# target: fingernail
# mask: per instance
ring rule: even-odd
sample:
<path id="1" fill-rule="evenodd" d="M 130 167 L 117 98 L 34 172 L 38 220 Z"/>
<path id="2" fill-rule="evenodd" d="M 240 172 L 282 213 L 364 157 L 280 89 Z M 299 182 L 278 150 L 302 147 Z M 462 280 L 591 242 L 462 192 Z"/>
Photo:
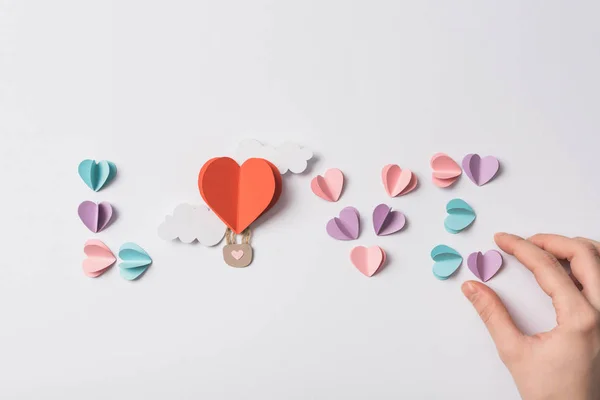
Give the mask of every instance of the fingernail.
<path id="1" fill-rule="evenodd" d="M 494 236 L 497 238 L 498 237 L 507 235 L 507 233 L 503 232 L 497 232 Z"/>
<path id="2" fill-rule="evenodd" d="M 463 293 L 466 297 L 470 299 L 476 292 L 477 290 L 475 285 L 471 282 L 465 282 L 462 286 L 461 288 Z"/>

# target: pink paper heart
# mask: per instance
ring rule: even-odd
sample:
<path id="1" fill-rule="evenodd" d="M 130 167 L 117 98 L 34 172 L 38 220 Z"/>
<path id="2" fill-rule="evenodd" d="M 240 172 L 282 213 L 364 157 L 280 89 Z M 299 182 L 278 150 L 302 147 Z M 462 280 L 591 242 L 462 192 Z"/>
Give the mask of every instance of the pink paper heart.
<path id="1" fill-rule="evenodd" d="M 351 261 L 356 268 L 367 277 L 370 277 L 374 275 L 386 261 L 386 254 L 383 249 L 378 246 L 373 246 L 369 248 L 362 246 L 357 246 L 351 250 L 350 257 Z"/>
<path id="2" fill-rule="evenodd" d="M 92 239 L 86 242 L 84 246 L 84 253 L 88 256 L 83 262 L 83 270 L 86 275 L 94 278 L 99 276 L 102 274 L 111 266 L 116 262 L 116 258 L 109 248 L 100 240 Z"/>
<path id="3" fill-rule="evenodd" d="M 338 169 L 330 169 L 325 172 L 324 176 L 316 176 L 311 182 L 311 189 L 316 195 L 329 202 L 335 202 L 339 200 L 343 189 L 344 181 L 344 174 Z"/>
<path id="4" fill-rule="evenodd" d="M 404 226 L 406 222 L 406 218 L 404 214 L 398 211 L 392 211 L 390 207 L 385 204 L 380 204 L 373 210 L 373 225 L 375 232 L 378 236 L 383 236 L 392 234 L 401 230 Z"/>
<path id="5" fill-rule="evenodd" d="M 231 252 L 232 257 L 237 260 L 239 260 L 243 257 L 244 253 L 244 251 L 242 250 L 235 250 Z"/>
<path id="6" fill-rule="evenodd" d="M 389 196 L 394 197 L 407 194 L 416 188 L 418 181 L 416 175 L 407 169 L 402 170 L 398 165 L 390 164 L 384 167 L 382 171 L 382 179 L 385 189 Z"/>
<path id="7" fill-rule="evenodd" d="M 491 250 L 483 254 L 480 252 L 475 252 L 469 255 L 467 262 L 468 267 L 474 275 L 484 282 L 486 282 L 496 275 L 503 263 L 502 255 L 497 250 Z"/>
<path id="8" fill-rule="evenodd" d="M 90 231 L 97 233 L 106 228 L 111 221 L 113 214 L 113 207 L 107 202 L 102 202 L 98 204 L 91 201 L 83 201 L 78 208 L 78 214 L 81 220 Z"/>
<path id="9" fill-rule="evenodd" d="M 431 158 L 430 164 L 433 171 L 432 174 L 432 180 L 435 185 L 442 188 L 448 187 L 456 182 L 462 173 L 462 169 L 454 160 L 444 153 L 437 153 Z"/>
<path id="10" fill-rule="evenodd" d="M 468 154 L 462 161 L 463 168 L 469 179 L 479 186 L 481 186 L 487 183 L 493 179 L 497 173 L 500 167 L 499 160 L 492 156 L 487 156 L 482 158 L 477 154 Z"/>
<path id="11" fill-rule="evenodd" d="M 335 239 L 340 240 L 353 240 L 358 238 L 360 233 L 360 222 L 359 213 L 357 209 L 353 207 L 346 207 L 340 212 L 339 216 L 328 221 L 326 228 L 328 234 Z"/>

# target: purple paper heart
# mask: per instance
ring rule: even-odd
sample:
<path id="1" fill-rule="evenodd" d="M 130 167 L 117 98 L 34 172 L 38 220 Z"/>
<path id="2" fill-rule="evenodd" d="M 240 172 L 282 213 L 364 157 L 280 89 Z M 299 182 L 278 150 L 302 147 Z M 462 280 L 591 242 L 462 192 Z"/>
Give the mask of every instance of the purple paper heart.
<path id="1" fill-rule="evenodd" d="M 335 239 L 340 240 L 353 240 L 359 238 L 360 228 L 360 222 L 359 213 L 357 209 L 353 207 L 346 207 L 339 213 L 339 217 L 336 217 L 328 221 L 326 228 L 328 234 Z"/>
<path id="2" fill-rule="evenodd" d="M 95 233 L 102 231 L 103 229 L 107 227 L 111 220 L 113 215 L 113 208 L 108 202 L 102 202 L 98 204 L 91 201 L 84 201 L 79 205 L 78 212 L 80 219 L 89 230 Z"/>
<path id="3" fill-rule="evenodd" d="M 475 252 L 469 255 L 467 262 L 468 267 L 474 275 L 484 282 L 486 282 L 492 278 L 500 269 L 503 263 L 502 255 L 497 250 L 491 250 L 483 254 L 480 252 Z"/>
<path id="4" fill-rule="evenodd" d="M 462 165 L 464 170 L 467 175 L 473 182 L 479 186 L 481 186 L 492 180 L 499 170 L 500 165 L 498 159 L 492 156 L 489 156 L 482 158 L 477 154 L 469 154 L 463 158 Z"/>
<path id="5" fill-rule="evenodd" d="M 383 236 L 392 234 L 401 230 L 404 226 L 406 222 L 405 215 L 398 211 L 391 211 L 391 208 L 385 204 L 380 204 L 373 210 L 373 225 L 375 232 L 378 236 Z"/>

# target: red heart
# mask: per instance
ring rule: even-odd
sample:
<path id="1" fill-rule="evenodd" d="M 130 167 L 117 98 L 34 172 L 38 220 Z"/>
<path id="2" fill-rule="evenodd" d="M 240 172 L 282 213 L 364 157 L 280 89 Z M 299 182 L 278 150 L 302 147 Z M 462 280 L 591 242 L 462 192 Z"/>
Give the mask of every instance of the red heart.
<path id="1" fill-rule="evenodd" d="M 282 187 L 280 174 L 276 167 L 264 159 L 249 159 L 240 167 L 233 159 L 226 157 L 210 159 L 201 169 L 198 183 L 201 195 L 207 204 L 224 223 L 238 235 L 267 210 L 275 204 L 280 196 Z"/>

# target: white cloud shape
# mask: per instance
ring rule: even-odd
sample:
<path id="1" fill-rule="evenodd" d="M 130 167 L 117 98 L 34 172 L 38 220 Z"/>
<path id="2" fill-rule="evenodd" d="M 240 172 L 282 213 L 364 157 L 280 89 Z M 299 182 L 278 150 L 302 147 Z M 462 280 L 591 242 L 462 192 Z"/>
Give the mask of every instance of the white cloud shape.
<path id="1" fill-rule="evenodd" d="M 187 204 L 180 204 L 175 209 L 172 216 L 168 215 L 158 228 L 158 233 L 159 237 L 165 240 L 173 240 L 178 238 L 183 243 L 191 243 L 195 240 L 205 246 L 215 246 L 223 239 L 226 229 L 224 224 L 207 206 L 194 206 Z"/>
<path id="2" fill-rule="evenodd" d="M 313 152 L 294 143 L 287 142 L 277 147 L 273 147 L 268 145 L 264 145 L 258 141 L 251 139 L 247 139 L 239 143 L 236 153 L 238 162 L 242 163 L 250 158 L 263 158 L 274 164 L 279 170 L 281 174 L 285 174 L 288 170 L 292 173 L 297 174 L 304 172 L 307 168 L 308 162 L 313 156 Z"/>

